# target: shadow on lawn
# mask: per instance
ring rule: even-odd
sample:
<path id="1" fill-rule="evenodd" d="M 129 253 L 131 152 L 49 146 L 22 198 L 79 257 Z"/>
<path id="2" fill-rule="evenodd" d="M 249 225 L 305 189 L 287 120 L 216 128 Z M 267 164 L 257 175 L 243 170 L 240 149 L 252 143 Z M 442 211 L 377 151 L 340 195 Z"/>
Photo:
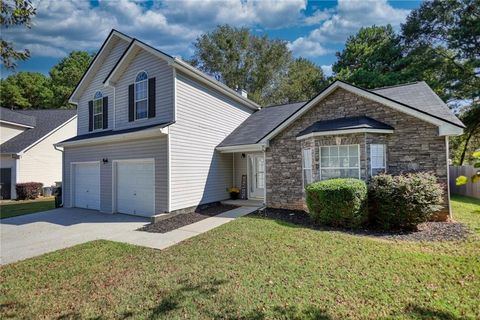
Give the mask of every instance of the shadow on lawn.
<path id="1" fill-rule="evenodd" d="M 401 314 L 403 316 L 407 316 L 411 318 L 419 319 L 432 320 L 463 320 L 468 318 L 458 317 L 447 311 L 438 310 L 431 308 L 409 304 Z"/>
<path id="2" fill-rule="evenodd" d="M 187 297 L 192 301 L 197 302 L 201 305 L 201 300 L 214 298 L 215 299 L 224 299 L 218 302 L 217 306 L 223 305 L 228 307 L 213 310 L 209 308 L 205 308 L 196 310 L 204 317 L 215 319 L 229 319 L 233 320 L 248 319 L 258 320 L 270 318 L 277 319 L 277 318 L 290 319 L 330 320 L 332 319 L 325 311 L 312 306 L 305 309 L 300 309 L 295 306 L 276 306 L 267 310 L 244 310 L 237 308 L 235 302 L 231 297 L 217 295 L 219 291 L 219 287 L 228 282 L 224 280 L 216 280 L 209 282 L 204 282 L 198 285 L 184 284 L 161 299 L 158 305 L 152 309 L 148 319 L 154 319 L 167 317 L 174 311 L 181 308 Z M 125 314 L 126 318 L 134 315 L 132 314 Z M 185 316 L 194 316 L 187 314 Z"/>

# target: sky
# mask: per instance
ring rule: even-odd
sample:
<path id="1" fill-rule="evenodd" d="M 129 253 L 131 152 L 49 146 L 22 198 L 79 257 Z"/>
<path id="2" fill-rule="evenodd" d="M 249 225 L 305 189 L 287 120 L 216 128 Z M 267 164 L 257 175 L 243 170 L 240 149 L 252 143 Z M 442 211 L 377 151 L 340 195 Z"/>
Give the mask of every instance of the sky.
<path id="1" fill-rule="evenodd" d="M 2 37 L 9 41 L 13 41 L 17 48 L 28 48 L 31 53 L 31 58 L 25 62 L 18 62 L 17 71 L 32 71 L 48 74 L 49 69 L 73 50 L 84 50 L 94 53 L 98 50 L 112 28 L 137 38 L 171 55 L 189 59 L 193 53 L 192 44 L 200 34 L 213 30 L 217 25 L 228 24 L 238 27 L 247 27 L 255 34 L 285 40 L 295 56 L 308 58 L 320 66 L 328 76 L 331 72 L 331 66 L 335 61 L 335 51 L 341 51 L 348 36 L 354 34 L 363 26 L 391 24 L 397 31 L 411 10 L 419 7 L 422 1 L 352 0 L 324 1 L 286 0 L 166 0 L 158 1 L 102 0 L 89 1 L 85 0 L 33 0 L 34 6 L 38 9 L 31 29 L 17 28 L 2 30 Z M 2 68 L 1 73 L 2 79 L 10 73 Z"/>

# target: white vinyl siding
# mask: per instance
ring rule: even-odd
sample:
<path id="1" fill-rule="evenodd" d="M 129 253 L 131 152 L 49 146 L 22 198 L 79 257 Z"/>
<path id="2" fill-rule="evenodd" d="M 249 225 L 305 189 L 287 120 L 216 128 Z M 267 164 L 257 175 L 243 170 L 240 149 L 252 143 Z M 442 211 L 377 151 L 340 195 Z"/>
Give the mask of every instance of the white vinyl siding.
<path id="1" fill-rule="evenodd" d="M 313 182 L 313 176 L 312 172 L 313 170 L 312 153 L 312 149 L 310 148 L 306 148 L 302 150 L 302 160 L 303 180 L 303 185 L 305 186 Z"/>
<path id="2" fill-rule="evenodd" d="M 215 149 L 218 144 L 253 112 L 249 109 L 213 90 L 182 74 L 177 71 L 177 114 L 176 123 L 170 127 L 171 141 L 171 210 L 175 210 L 221 200 L 228 198 L 227 188 L 232 186 L 233 173 L 232 162 L 232 154 L 221 154 Z M 235 178 L 241 180 L 241 176 Z"/>
<path id="3" fill-rule="evenodd" d="M 56 182 L 62 181 L 62 153 L 54 148 L 54 144 L 72 137 L 76 135 L 77 125 L 77 120 L 75 118 L 29 149 L 18 159 L 18 164 L 19 168 L 17 182 L 29 182 L 33 181 L 43 183 L 45 187 L 55 185 Z"/>
<path id="4" fill-rule="evenodd" d="M 320 180 L 324 180 L 334 178 L 360 178 L 360 148 L 358 144 L 353 145 L 325 146 L 320 146 L 320 160 L 319 164 Z"/>
<path id="5" fill-rule="evenodd" d="M 70 162 L 100 161 L 100 210 L 104 212 L 112 212 L 113 208 L 113 170 L 112 165 L 115 160 L 138 159 L 154 159 L 155 163 L 155 211 L 158 213 L 167 211 L 167 166 L 168 162 L 167 155 L 167 136 L 159 136 L 161 137 L 121 142 L 109 143 L 80 147 L 65 147 L 65 172 L 64 191 L 65 207 L 71 206 L 70 201 Z M 102 159 L 108 159 L 108 163 L 103 163 Z"/>
<path id="6" fill-rule="evenodd" d="M 124 129 L 138 126 L 142 126 L 173 121 L 173 114 L 174 110 L 173 101 L 173 68 L 165 61 L 160 58 L 142 50 L 135 55 L 121 75 L 115 86 L 116 88 L 116 106 L 115 111 L 116 125 L 116 129 Z M 140 71 L 145 71 L 149 78 L 156 78 L 155 118 L 144 118 L 140 121 L 133 121 L 129 122 L 128 95 L 128 87 L 135 84 L 136 77 Z M 147 99 L 142 102 L 145 106 L 143 115 L 147 115 L 148 109 Z M 148 80 L 144 82 L 146 96 L 148 99 Z"/>
<path id="7" fill-rule="evenodd" d="M 371 176 L 373 176 L 383 172 L 385 172 L 386 166 L 386 148 L 384 144 L 371 144 L 370 147 L 370 158 L 371 172 Z"/>
<path id="8" fill-rule="evenodd" d="M 108 129 L 113 129 L 113 88 L 104 86 L 103 81 L 120 57 L 128 45 L 128 42 L 115 38 L 104 53 L 103 61 L 98 61 L 99 68 L 98 68 L 89 84 L 81 94 L 77 108 L 78 116 L 78 135 L 89 133 L 89 111 L 88 102 L 92 100 L 97 91 L 102 91 L 103 96 L 109 96 L 108 125 Z"/>

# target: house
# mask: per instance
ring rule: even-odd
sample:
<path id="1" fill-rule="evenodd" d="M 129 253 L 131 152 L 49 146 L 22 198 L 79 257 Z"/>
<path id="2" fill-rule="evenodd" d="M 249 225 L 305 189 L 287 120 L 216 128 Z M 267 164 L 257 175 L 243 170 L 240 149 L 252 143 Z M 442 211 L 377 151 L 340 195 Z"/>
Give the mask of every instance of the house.
<path id="1" fill-rule="evenodd" d="M 31 110 L 11 110 L 4 108 L 0 108 L 0 169 L 1 199 L 16 199 L 15 187 L 17 183 L 28 182 L 41 182 L 45 186 L 51 186 L 58 182 L 62 181 L 62 154 L 54 148 L 54 144 L 65 139 L 76 135 L 76 110 L 53 109 Z"/>
<path id="2" fill-rule="evenodd" d="M 366 90 L 337 80 L 309 101 L 262 108 L 247 98 L 243 92 L 238 93 L 211 78 L 179 59 L 168 55 L 138 40 L 113 30 L 107 38 L 69 100 L 78 106 L 78 135 L 58 144 L 64 151 L 64 206 L 69 207 L 82 207 L 110 213 L 123 213 L 150 216 L 160 213 L 187 212 L 199 205 L 228 199 L 228 187 L 242 185 L 242 177 L 246 177 L 247 197 L 264 203 L 268 206 L 295 209 L 304 209 L 304 185 L 318 179 L 338 177 L 352 177 L 364 179 L 383 171 L 394 173 L 416 170 L 434 171 L 442 182 L 447 183 L 448 136 L 461 134 L 464 126 L 430 88 L 423 82 L 373 90 Z M 448 212 L 448 189 L 444 211 Z"/>

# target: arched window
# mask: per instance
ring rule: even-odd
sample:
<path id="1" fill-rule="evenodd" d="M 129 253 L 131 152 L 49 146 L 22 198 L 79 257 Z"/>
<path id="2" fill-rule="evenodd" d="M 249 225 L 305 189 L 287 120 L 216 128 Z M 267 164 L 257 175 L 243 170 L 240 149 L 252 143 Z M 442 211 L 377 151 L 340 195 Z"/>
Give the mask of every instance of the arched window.
<path id="1" fill-rule="evenodd" d="M 137 74 L 135 81 L 135 119 L 143 119 L 148 117 L 148 76 L 146 72 L 142 71 Z"/>
<path id="2" fill-rule="evenodd" d="M 103 129 L 103 96 L 102 92 L 98 91 L 94 94 L 93 105 L 93 120 L 92 118 L 93 124 L 93 129 L 95 130 L 99 129 Z"/>

